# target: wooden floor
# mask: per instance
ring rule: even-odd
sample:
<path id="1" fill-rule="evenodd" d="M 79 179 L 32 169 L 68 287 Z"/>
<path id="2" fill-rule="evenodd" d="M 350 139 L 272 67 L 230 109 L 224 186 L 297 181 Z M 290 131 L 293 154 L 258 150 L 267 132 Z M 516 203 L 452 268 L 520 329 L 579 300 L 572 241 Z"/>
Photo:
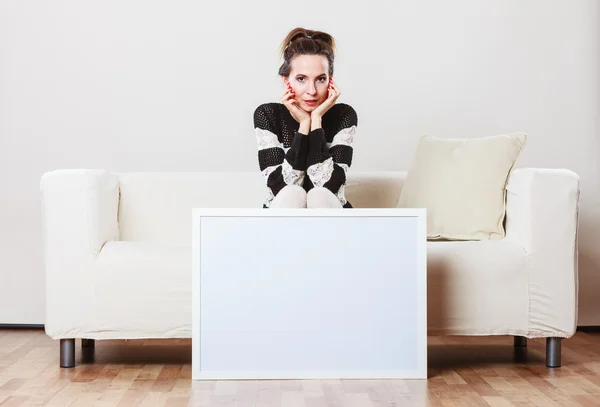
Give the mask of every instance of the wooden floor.
<path id="1" fill-rule="evenodd" d="M 577 333 L 573 338 L 563 341 L 562 368 L 550 369 L 545 367 L 545 342 L 530 340 L 525 352 L 514 351 L 512 337 L 428 337 L 429 380 L 288 380 L 191 382 L 191 340 L 97 341 L 93 357 L 77 343 L 76 355 L 77 365 L 74 369 L 60 369 L 58 361 L 58 343 L 48 338 L 42 330 L 20 330 L 0 329 L 0 406 L 189 406 L 356 406 L 527 406 L 600 406 L 600 333 Z"/>

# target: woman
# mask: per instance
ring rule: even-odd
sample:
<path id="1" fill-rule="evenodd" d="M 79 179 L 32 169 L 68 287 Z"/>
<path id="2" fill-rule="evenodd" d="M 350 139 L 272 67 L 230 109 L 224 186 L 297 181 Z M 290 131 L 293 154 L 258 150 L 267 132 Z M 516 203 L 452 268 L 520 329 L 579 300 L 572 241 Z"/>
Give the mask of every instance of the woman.
<path id="1" fill-rule="evenodd" d="M 257 107 L 254 113 L 254 124 L 258 146 L 258 162 L 267 184 L 267 196 L 263 206 L 267 208 L 297 207 L 352 208 L 351 203 L 346 200 L 344 190 L 347 172 L 352 162 L 353 151 L 352 144 L 357 125 L 357 114 L 351 106 L 341 103 L 335 104 L 341 93 L 333 79 L 335 42 L 330 34 L 296 27 L 286 37 L 281 46 L 281 51 L 284 61 L 279 70 L 284 87 L 281 103 L 266 103 Z"/>

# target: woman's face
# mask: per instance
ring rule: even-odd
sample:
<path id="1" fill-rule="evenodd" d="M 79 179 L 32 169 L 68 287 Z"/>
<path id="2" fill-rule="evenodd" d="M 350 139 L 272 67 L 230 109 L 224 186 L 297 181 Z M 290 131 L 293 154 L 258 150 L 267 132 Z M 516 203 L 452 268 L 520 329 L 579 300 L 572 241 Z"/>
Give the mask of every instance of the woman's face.
<path id="1" fill-rule="evenodd" d="M 322 55 L 298 55 L 292 59 L 290 75 L 288 78 L 283 78 L 284 88 L 288 80 L 295 93 L 296 99 L 300 108 L 310 113 L 326 100 L 328 96 L 329 75 L 328 62 L 327 57 Z"/>

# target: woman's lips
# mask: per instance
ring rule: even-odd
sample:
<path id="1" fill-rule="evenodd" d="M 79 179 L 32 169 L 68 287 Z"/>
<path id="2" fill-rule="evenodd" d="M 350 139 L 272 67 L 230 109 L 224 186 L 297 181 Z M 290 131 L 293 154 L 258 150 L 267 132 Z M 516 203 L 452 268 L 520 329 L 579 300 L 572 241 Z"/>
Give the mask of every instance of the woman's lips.
<path id="1" fill-rule="evenodd" d="M 316 100 L 314 101 L 305 101 L 306 104 L 310 106 L 312 106 L 316 105 L 317 101 Z"/>

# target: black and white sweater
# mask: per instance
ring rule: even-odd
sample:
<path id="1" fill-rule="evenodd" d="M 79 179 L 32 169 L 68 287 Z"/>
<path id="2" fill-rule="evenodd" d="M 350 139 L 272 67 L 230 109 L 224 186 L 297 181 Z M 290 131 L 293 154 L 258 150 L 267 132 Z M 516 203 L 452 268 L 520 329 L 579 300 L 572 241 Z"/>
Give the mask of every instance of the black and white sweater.
<path id="1" fill-rule="evenodd" d="M 358 123 L 357 114 L 351 106 L 341 103 L 333 105 L 322 117 L 322 127 L 311 131 L 306 135 L 299 132 L 299 124 L 291 115 L 287 108 L 282 103 L 266 103 L 257 107 L 254 113 L 254 124 L 258 148 L 258 162 L 267 186 L 267 195 L 263 207 L 268 208 L 276 195 L 287 185 L 301 185 L 307 192 L 315 186 L 327 188 L 335 194 L 344 208 L 353 207 L 345 198 L 344 189 L 346 182 L 346 174 L 352 162 L 353 150 L 352 144 Z"/>

